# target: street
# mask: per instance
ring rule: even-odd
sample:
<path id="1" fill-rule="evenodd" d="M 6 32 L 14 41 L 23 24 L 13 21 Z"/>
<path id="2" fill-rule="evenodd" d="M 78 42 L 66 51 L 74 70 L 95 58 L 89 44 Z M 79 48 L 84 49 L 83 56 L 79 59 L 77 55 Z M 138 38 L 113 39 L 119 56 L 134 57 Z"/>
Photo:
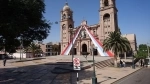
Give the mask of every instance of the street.
<path id="1" fill-rule="evenodd" d="M 143 69 L 142 69 L 124 78 L 120 80 L 113 84 L 150 84 L 150 68 L 145 68 Z"/>

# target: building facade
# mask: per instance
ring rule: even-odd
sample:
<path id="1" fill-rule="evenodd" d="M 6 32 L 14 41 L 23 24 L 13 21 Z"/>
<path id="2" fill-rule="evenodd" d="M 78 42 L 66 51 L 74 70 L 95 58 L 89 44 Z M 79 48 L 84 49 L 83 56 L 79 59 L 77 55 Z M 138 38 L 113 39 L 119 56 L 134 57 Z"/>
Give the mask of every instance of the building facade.
<path id="1" fill-rule="evenodd" d="M 131 48 L 132 48 L 132 52 L 127 52 L 127 54 L 126 52 L 127 56 L 131 56 L 133 53 L 135 55 L 137 52 L 137 46 L 136 35 L 134 34 L 126 34 L 122 35 L 122 36 L 127 38 L 130 42 Z"/>
<path id="2" fill-rule="evenodd" d="M 93 25 L 89 25 L 89 26 L 88 30 L 93 34 L 95 38 L 101 42 L 103 42 L 106 37 L 108 37 L 109 33 L 120 29 L 118 27 L 118 22 L 117 13 L 118 11 L 116 7 L 116 3 L 115 0 L 100 0 L 99 18 L 99 22 L 98 23 Z M 61 52 L 63 52 L 66 48 L 70 42 L 73 38 L 76 33 L 76 32 L 80 27 L 81 26 L 74 27 L 73 12 L 69 6 L 67 2 L 61 11 L 60 29 L 61 45 Z M 80 34 L 77 38 L 73 46 L 73 53 L 76 55 L 81 55 L 81 52 L 90 52 L 90 48 L 93 44 L 94 45 L 91 39 L 88 35 L 86 31 L 84 30 L 85 29 L 81 30 Z M 86 24 L 88 25 L 86 20 L 83 20 L 81 23 L 81 25 Z M 94 53 L 95 55 L 99 55 L 99 54 L 96 50 Z M 70 28 L 73 28 L 73 32 L 70 31 Z M 71 55 L 71 52 L 70 53 Z"/>
<path id="3" fill-rule="evenodd" d="M 46 44 L 41 43 L 40 46 L 43 52 L 43 55 L 46 56 L 58 55 L 60 53 L 58 47 L 60 46 L 60 43 L 58 42 L 53 43 L 55 42 L 50 42 L 48 43 L 44 43 Z M 54 49 L 56 49 L 57 47 L 57 50 Z"/>

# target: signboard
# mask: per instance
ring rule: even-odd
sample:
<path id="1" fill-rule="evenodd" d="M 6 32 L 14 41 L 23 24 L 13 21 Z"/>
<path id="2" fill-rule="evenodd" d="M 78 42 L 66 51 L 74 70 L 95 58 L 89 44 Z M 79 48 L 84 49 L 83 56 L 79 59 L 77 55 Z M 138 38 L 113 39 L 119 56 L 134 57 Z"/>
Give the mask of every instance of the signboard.
<path id="1" fill-rule="evenodd" d="M 73 58 L 73 64 L 74 70 L 81 70 L 80 61 L 80 59 L 78 58 Z"/>

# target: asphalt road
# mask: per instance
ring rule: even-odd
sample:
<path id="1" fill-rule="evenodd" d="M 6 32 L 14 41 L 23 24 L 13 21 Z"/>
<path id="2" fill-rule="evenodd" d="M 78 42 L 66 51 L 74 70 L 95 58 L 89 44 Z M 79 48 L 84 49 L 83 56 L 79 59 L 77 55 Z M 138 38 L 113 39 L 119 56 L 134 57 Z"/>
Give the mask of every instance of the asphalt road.
<path id="1" fill-rule="evenodd" d="M 150 84 L 150 68 L 144 68 L 140 70 L 124 78 L 119 81 L 118 81 L 115 83 L 113 84 Z"/>

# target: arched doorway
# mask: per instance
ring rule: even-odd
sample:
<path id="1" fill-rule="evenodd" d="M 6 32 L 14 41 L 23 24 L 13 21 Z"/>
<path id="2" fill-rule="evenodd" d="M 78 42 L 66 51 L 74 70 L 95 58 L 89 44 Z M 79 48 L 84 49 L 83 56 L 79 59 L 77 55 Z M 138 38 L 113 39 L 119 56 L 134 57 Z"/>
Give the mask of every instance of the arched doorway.
<path id="1" fill-rule="evenodd" d="M 87 52 L 87 46 L 88 45 L 84 44 L 82 46 L 82 52 Z"/>

